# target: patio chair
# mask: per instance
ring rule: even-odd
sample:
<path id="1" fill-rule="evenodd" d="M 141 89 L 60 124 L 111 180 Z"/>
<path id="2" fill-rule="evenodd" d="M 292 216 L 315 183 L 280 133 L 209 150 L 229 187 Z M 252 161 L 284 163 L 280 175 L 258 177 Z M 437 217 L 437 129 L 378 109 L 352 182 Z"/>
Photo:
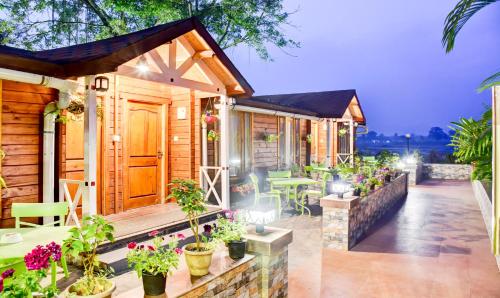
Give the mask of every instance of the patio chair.
<path id="1" fill-rule="evenodd" d="M 291 170 L 282 170 L 278 171 L 268 171 L 268 175 L 269 181 L 272 181 L 274 179 L 282 179 L 291 178 L 292 174 Z M 285 192 L 287 191 L 286 187 L 275 186 L 274 187 L 272 183 L 270 183 L 270 190 L 272 191 L 277 190 L 281 192 Z M 289 206 L 289 201 L 288 204 Z"/>
<path id="2" fill-rule="evenodd" d="M 252 183 L 254 187 L 255 198 L 254 201 L 254 206 L 258 205 L 260 203 L 261 199 L 266 199 L 275 200 L 275 202 L 278 214 L 278 218 L 280 218 L 281 212 L 281 192 L 278 190 L 272 190 L 269 192 L 260 192 L 259 189 L 259 181 L 258 177 L 254 174 L 253 173 L 249 175 Z"/>
<path id="3" fill-rule="evenodd" d="M 302 202 L 304 202 L 306 197 L 308 198 L 312 196 L 312 197 L 316 197 L 320 198 L 325 196 L 326 194 L 326 188 L 327 182 L 330 178 L 332 174 L 328 172 L 324 172 L 322 176 L 321 185 L 320 189 L 306 189 L 302 190 L 301 194 L 301 198 Z M 309 211 L 309 215 L 311 215 L 310 211 L 308 210 Z"/>
<path id="4" fill-rule="evenodd" d="M 65 217 L 68 213 L 69 209 L 69 206 L 67 202 L 60 202 L 58 203 L 13 203 L 11 209 L 12 216 L 15 218 L 15 227 L 20 229 L 21 225 L 33 227 L 50 226 L 55 226 L 58 222 L 61 226 L 65 226 Z M 34 224 L 34 223 L 20 221 L 22 217 L 43 217 L 45 216 L 59 216 L 59 220 L 43 225 Z"/>
<path id="5" fill-rule="evenodd" d="M 55 226 L 58 222 L 60 226 L 65 226 L 65 218 L 69 211 L 69 206 L 68 202 L 59 202 L 55 203 L 13 203 L 11 208 L 11 213 L 15 220 L 15 226 L 17 230 L 22 225 L 37 228 L 49 226 Z M 43 225 L 34 224 L 34 223 L 20 221 L 22 217 L 43 217 L 45 216 L 59 216 L 59 220 Z M 66 259 L 63 253 L 60 260 L 66 279 L 69 276 Z M 53 273 L 52 280 L 55 284 L 55 275 Z"/>

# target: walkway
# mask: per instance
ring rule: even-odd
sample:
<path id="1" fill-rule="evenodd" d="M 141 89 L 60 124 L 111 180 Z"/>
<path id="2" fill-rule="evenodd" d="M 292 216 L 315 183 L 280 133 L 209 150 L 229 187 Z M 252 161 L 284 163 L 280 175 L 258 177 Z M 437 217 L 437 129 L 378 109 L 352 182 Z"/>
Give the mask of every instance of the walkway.
<path id="1" fill-rule="evenodd" d="M 469 182 L 442 181 L 430 181 L 411 189 L 405 204 L 351 251 L 343 252 L 327 249 L 322 249 L 322 256 L 319 256 L 320 245 L 318 242 L 320 225 L 317 218 L 303 219 L 289 218 L 278 224 L 294 228 L 294 242 L 290 248 L 289 293 L 291 297 L 463 297 L 500 297 L 500 275 L 494 259 L 490 252 L 489 242 L 484 223 Z M 316 243 L 313 247 L 308 244 L 310 240 Z"/>

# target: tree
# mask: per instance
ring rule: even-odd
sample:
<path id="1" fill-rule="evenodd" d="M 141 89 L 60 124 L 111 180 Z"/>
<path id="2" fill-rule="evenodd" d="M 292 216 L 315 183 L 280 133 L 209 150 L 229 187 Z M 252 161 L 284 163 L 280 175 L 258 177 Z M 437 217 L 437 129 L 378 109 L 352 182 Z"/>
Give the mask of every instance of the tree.
<path id="1" fill-rule="evenodd" d="M 428 138 L 435 140 L 448 140 L 449 138 L 448 134 L 444 132 L 444 131 L 442 128 L 438 127 L 431 127 L 428 134 Z"/>
<path id="2" fill-rule="evenodd" d="M 448 15 L 445 20 L 445 25 L 443 31 L 442 43 L 445 48 L 447 53 L 454 49 L 456 37 L 462 28 L 472 16 L 485 7 L 500 0 L 460 0 L 454 8 Z M 496 85 L 500 85 L 500 71 L 482 81 L 479 91 L 482 91 Z"/>
<path id="3" fill-rule="evenodd" d="M 5 19 L 0 21 L 0 43 L 28 49 L 44 49 L 87 42 L 135 31 L 168 22 L 194 16 L 198 17 L 222 48 L 225 49 L 244 44 L 255 49 L 261 58 L 270 60 L 268 45 L 272 44 L 281 49 L 300 47 L 299 43 L 289 38 L 283 33 L 282 25 L 289 25 L 290 12 L 285 11 L 282 4 L 283 0 L 107 0 L 7 0 L 0 3 L 0 15 L 6 15 Z"/>

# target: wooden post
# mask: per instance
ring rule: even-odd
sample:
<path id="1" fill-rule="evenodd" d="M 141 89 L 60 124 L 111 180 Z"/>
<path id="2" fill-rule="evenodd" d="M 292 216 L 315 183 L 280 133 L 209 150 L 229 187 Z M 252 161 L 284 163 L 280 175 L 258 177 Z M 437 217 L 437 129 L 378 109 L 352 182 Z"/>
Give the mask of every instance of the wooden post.
<path id="1" fill-rule="evenodd" d="M 493 189 L 492 208 L 493 229 L 492 246 L 493 253 L 496 255 L 500 255 L 500 173 L 500 164 L 499 160 L 500 152 L 500 121 L 498 118 L 500 114 L 500 86 L 494 86 L 492 89 L 492 109 L 493 149 L 493 181 L 492 185 Z"/>
<path id="2" fill-rule="evenodd" d="M 84 112 L 84 176 L 85 186 L 83 191 L 82 210 L 83 215 L 93 215 L 97 214 L 97 195 L 96 188 L 97 166 L 97 153 L 96 149 L 97 143 L 97 118 L 96 109 L 97 105 L 96 98 L 96 93 L 94 84 L 95 76 L 93 75 L 85 76 L 86 96 L 85 94 L 86 100 Z"/>
<path id="3" fill-rule="evenodd" d="M 332 165 L 331 160 L 331 142 L 332 144 L 331 135 L 331 124 L 329 120 L 330 119 L 325 119 L 326 124 L 326 146 L 325 161 L 325 165 L 326 167 L 330 167 Z"/>
<path id="4" fill-rule="evenodd" d="M 230 207 L 229 189 L 230 185 L 229 176 L 229 114 L 229 102 L 231 99 L 224 95 L 220 96 L 220 108 L 219 112 L 220 116 L 220 134 L 221 132 L 220 141 L 220 149 L 221 147 L 220 156 L 220 164 L 222 168 L 221 177 L 221 191 L 222 209 L 229 209 Z"/>
<path id="5" fill-rule="evenodd" d="M 350 163 L 352 167 L 354 164 L 354 124 L 352 119 L 350 120 L 349 121 L 349 139 L 350 145 L 349 143 L 350 155 Z"/>

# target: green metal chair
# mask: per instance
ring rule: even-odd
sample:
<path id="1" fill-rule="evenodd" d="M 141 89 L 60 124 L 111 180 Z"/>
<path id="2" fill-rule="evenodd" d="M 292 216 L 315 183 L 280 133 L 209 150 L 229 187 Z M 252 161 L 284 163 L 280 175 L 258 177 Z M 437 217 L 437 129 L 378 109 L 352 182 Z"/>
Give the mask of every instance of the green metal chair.
<path id="1" fill-rule="evenodd" d="M 11 208 L 11 213 L 15 220 L 15 224 L 16 228 L 20 228 L 22 225 L 36 228 L 48 226 L 54 226 L 59 223 L 60 227 L 65 225 L 65 218 L 69 211 L 69 206 L 68 202 L 58 202 L 56 203 L 13 203 Z M 28 217 L 43 217 L 46 216 L 59 216 L 59 220 L 43 225 L 34 224 L 29 222 L 25 222 L 21 221 L 21 218 Z M 66 279 L 69 276 L 66 259 L 63 253 L 61 257 L 61 268 L 62 266 Z M 52 284 L 55 285 L 56 277 L 55 267 L 52 268 Z"/>
<path id="2" fill-rule="evenodd" d="M 65 226 L 65 218 L 69 210 L 69 206 L 67 202 L 61 202 L 57 203 L 13 203 L 11 211 L 12 215 L 15 219 L 15 227 L 20 229 L 21 225 L 33 227 L 50 226 L 55 226 L 58 222 L 61 226 Z M 20 221 L 22 217 L 43 217 L 45 216 L 59 216 L 59 220 L 43 225 L 34 224 L 34 223 Z"/>
<path id="3" fill-rule="evenodd" d="M 301 192 L 301 196 L 302 204 L 303 206 L 306 197 L 318 197 L 320 198 L 325 196 L 326 194 L 326 188 L 328 180 L 331 178 L 331 173 L 327 172 L 324 172 L 322 176 L 321 185 L 320 189 L 305 189 Z M 310 210 L 308 210 L 309 214 L 310 217 L 311 215 Z M 302 208 L 302 214 L 304 211 L 302 206 Z"/>
<path id="4" fill-rule="evenodd" d="M 287 191 L 286 187 L 274 186 L 273 186 L 272 182 L 271 184 L 272 180 L 278 180 L 282 179 L 291 178 L 292 174 L 291 170 L 281 170 L 277 171 L 268 171 L 268 176 L 270 183 L 270 188 L 271 192 L 277 190 L 283 193 Z M 287 201 L 288 206 L 289 205 L 289 201 Z"/>
<path id="5" fill-rule="evenodd" d="M 269 192 L 260 192 L 259 187 L 259 182 L 258 177 L 254 174 L 253 173 L 249 175 L 254 188 L 255 197 L 254 202 L 254 206 L 258 205 L 260 203 L 261 199 L 266 199 L 275 200 L 276 207 L 278 212 L 278 218 L 280 218 L 281 212 L 281 191 L 277 190 L 272 190 Z"/>

